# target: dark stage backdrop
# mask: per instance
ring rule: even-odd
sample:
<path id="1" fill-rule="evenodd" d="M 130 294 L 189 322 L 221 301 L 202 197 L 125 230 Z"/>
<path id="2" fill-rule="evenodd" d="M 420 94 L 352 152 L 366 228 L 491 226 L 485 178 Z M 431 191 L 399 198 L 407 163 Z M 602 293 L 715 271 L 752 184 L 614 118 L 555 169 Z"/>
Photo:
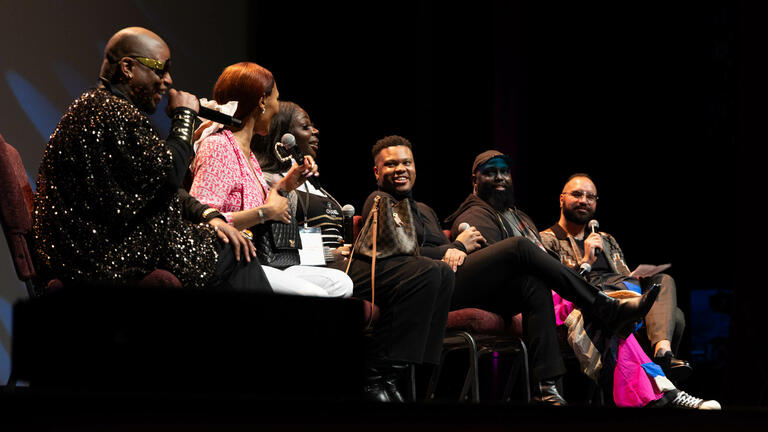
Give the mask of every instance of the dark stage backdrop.
<path id="1" fill-rule="evenodd" d="M 756 74 L 745 76 L 745 64 L 762 56 L 761 43 L 744 38 L 767 14 L 758 7 L 727 3 L 671 5 L 666 3 L 478 2 L 460 7 L 428 2 L 224 2 L 216 9 L 203 2 L 122 2 L 105 13 L 97 4 L 32 2 L 23 5 L 2 1 L 2 17 L 10 39 L 0 47 L 2 113 L 0 133 L 20 148 L 33 178 L 45 140 L 67 103 L 95 78 L 104 41 L 117 29 L 126 25 L 145 25 L 165 37 L 173 49 L 175 85 L 207 97 L 220 70 L 232 62 L 250 59 L 272 70 L 283 99 L 297 102 L 307 110 L 321 132 L 318 157 L 323 185 L 342 203 L 352 203 L 358 210 L 374 186 L 370 149 L 377 139 L 395 133 L 412 140 L 418 172 L 414 197 L 433 206 L 441 218 L 451 213 L 471 190 L 470 169 L 474 155 L 493 147 L 512 154 L 518 203 L 544 229 L 558 220 L 558 195 L 566 176 L 577 171 L 589 172 L 596 180 L 600 197 L 597 216 L 602 228 L 618 237 L 631 267 L 644 263 L 673 263 L 669 272 L 678 282 L 681 305 L 687 312 L 692 291 L 733 289 L 732 269 L 747 266 L 750 237 L 744 234 L 752 209 L 741 200 L 765 181 L 758 177 L 760 131 L 756 92 L 767 93 Z M 8 329 L 8 305 L 24 291 L 18 284 L 0 291 L 5 302 L 3 322 Z M 724 396 L 723 363 L 714 362 L 714 383 L 705 390 Z M 39 95 L 24 102 L 13 88 L 13 81 L 36 88 Z M 704 322 L 728 317 L 716 313 L 689 317 L 689 331 Z M 3 257 L 3 270 L 13 282 L 9 260 Z M 81 78 L 74 83 L 66 79 L 74 68 Z M 10 339 L 5 330 L 1 343 L 7 351 Z M 745 95 L 754 102 L 744 106 Z"/>

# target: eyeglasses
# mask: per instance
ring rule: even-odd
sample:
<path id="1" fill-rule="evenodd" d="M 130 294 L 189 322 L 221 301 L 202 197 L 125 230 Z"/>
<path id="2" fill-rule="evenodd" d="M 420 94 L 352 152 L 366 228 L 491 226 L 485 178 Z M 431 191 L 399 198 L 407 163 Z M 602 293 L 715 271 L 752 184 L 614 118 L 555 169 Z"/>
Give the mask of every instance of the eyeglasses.
<path id="1" fill-rule="evenodd" d="M 587 201 L 592 202 L 594 202 L 598 200 L 598 196 L 597 195 L 576 190 L 577 191 L 566 192 L 562 192 L 562 194 L 567 194 L 571 196 L 575 199 L 579 200 L 584 197 L 586 197 Z"/>
<path id="2" fill-rule="evenodd" d="M 160 78 L 164 77 L 166 73 L 168 73 L 170 69 L 171 63 L 170 59 L 166 61 L 162 61 L 140 56 L 126 56 L 134 59 L 143 65 L 153 70 Z"/>

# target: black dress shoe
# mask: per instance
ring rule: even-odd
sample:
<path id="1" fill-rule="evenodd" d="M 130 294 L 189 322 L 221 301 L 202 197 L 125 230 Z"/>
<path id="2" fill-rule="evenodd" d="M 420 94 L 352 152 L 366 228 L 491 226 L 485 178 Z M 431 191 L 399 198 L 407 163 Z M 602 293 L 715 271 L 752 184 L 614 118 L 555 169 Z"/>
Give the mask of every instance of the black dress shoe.
<path id="1" fill-rule="evenodd" d="M 684 381 L 692 374 L 692 368 L 686 360 L 678 359 L 669 350 L 662 356 L 657 356 L 653 358 L 654 363 L 659 364 L 667 377 L 674 382 L 677 383 Z"/>
<path id="2" fill-rule="evenodd" d="M 567 406 L 567 403 L 557 390 L 555 380 L 542 380 L 534 386 L 534 393 L 532 397 L 532 402 L 539 404 L 555 406 Z"/>
<path id="3" fill-rule="evenodd" d="M 626 338 L 632 333 L 636 326 L 636 323 L 644 317 L 649 311 L 658 297 L 661 288 L 660 284 L 653 284 L 642 296 L 617 300 L 617 309 L 613 320 L 608 322 L 609 327 L 621 338 Z"/>
<path id="4" fill-rule="evenodd" d="M 375 381 L 366 383 L 364 390 L 364 398 L 369 401 L 376 402 L 392 402 L 389 391 L 384 383 L 380 381 Z"/>
<path id="5" fill-rule="evenodd" d="M 364 392 L 364 399 L 369 401 L 378 402 L 392 402 L 388 386 L 381 374 L 375 369 L 369 370 L 365 379 Z"/>
<path id="6" fill-rule="evenodd" d="M 402 403 L 406 401 L 405 400 L 398 388 L 398 382 L 399 380 L 397 375 L 391 374 L 383 379 L 384 386 L 387 390 L 391 402 L 396 402 Z"/>

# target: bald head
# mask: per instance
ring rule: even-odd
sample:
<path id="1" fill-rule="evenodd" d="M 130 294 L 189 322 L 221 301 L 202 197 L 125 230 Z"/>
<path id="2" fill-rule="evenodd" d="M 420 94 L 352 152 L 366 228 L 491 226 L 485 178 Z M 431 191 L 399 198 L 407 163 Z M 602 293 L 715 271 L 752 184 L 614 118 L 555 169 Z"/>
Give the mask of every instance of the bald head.
<path id="1" fill-rule="evenodd" d="M 109 40 L 106 46 L 100 75 L 108 80 L 113 81 L 121 76 L 118 61 L 122 58 L 128 56 L 142 56 L 152 58 L 156 58 L 151 54 L 161 51 L 169 51 L 167 44 L 155 33 L 147 29 L 140 27 L 129 27 L 121 30 L 114 34 Z"/>
<path id="2" fill-rule="evenodd" d="M 577 190 L 586 189 L 592 192 L 596 193 L 596 188 L 591 178 L 586 175 L 574 175 L 567 181 L 563 188 L 563 191 L 573 190 Z"/>
<path id="3" fill-rule="evenodd" d="M 146 29 L 138 27 L 129 27 L 119 31 L 111 37 L 106 46 L 100 76 L 127 97 L 140 110 L 152 114 L 156 109 L 157 105 L 172 86 L 172 79 L 169 71 L 170 63 L 170 51 L 166 43 L 156 34 Z"/>

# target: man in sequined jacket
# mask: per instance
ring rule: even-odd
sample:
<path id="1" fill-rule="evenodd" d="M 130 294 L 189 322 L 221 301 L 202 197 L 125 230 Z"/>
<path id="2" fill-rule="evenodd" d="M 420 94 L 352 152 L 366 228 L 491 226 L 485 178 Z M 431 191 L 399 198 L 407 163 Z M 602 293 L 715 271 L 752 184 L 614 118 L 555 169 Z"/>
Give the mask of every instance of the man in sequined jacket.
<path id="1" fill-rule="evenodd" d="M 586 278 L 607 291 L 625 289 L 627 283 L 639 290 L 657 282 L 661 287 L 658 299 L 645 318 L 645 332 L 650 343 L 654 362 L 662 366 L 666 374 L 675 380 L 681 381 L 691 373 L 691 368 L 687 361 L 675 357 L 685 326 L 684 314 L 677 305 L 676 285 L 674 279 L 668 275 L 661 273 L 639 280 L 631 275 L 622 250 L 613 236 L 604 232 L 590 232 L 586 225 L 594 216 L 597 205 L 597 191 L 593 181 L 587 174 L 578 173 L 569 177 L 560 195 L 560 204 L 561 210 L 559 222 L 541 232 L 542 241 L 546 247 L 558 253 L 563 264 L 576 270 L 586 264 Z"/>
<path id="2" fill-rule="evenodd" d="M 190 139 L 199 105 L 195 96 L 171 89 L 170 50 L 161 38 L 149 30 L 133 27 L 121 30 L 111 37 L 105 49 L 98 87 L 87 91 L 70 105 L 51 137 L 44 154 L 38 177 L 33 222 L 36 263 L 43 283 L 48 279 L 57 278 L 65 282 L 93 282 L 126 283 L 137 281 L 158 268 L 170 271 L 188 288 L 210 287 L 272 291 L 261 268 L 249 252 L 244 259 L 224 244 L 240 236 L 205 224 L 194 224 L 183 220 L 178 190 L 193 153 Z M 165 93 L 170 97 L 168 105 L 172 123 L 170 135 L 163 141 L 145 113 L 153 113 Z"/>

